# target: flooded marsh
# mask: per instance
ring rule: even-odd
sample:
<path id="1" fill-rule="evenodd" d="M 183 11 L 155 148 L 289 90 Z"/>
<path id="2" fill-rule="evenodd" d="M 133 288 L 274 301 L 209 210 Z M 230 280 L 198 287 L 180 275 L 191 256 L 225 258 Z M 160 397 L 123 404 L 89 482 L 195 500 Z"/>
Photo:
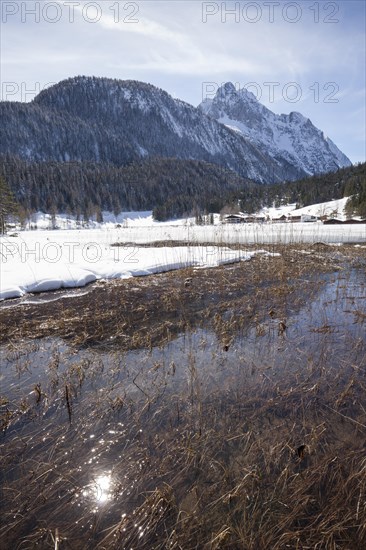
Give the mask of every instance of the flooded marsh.
<path id="1" fill-rule="evenodd" d="M 257 256 L 248 262 L 206 270 L 189 269 L 157 276 L 93 285 L 88 292 L 53 300 L 7 303 L 2 309 L 0 406 L 1 410 L 1 515 L 0 538 L 2 548 L 143 549 L 350 549 L 362 548 L 366 543 L 366 254 L 359 248 L 314 246 L 274 249 L 278 257 Z"/>

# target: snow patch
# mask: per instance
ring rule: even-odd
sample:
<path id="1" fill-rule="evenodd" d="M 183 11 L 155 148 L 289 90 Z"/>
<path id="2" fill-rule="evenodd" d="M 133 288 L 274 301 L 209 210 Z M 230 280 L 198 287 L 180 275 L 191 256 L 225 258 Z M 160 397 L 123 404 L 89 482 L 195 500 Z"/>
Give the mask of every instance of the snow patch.
<path id="1" fill-rule="evenodd" d="M 108 235 L 100 231 L 86 231 L 84 235 L 80 232 L 65 236 L 69 232 L 55 231 L 50 242 L 49 233 L 39 232 L 29 232 L 16 241 L 2 238 L 0 244 L 2 259 L 2 272 L 0 284 L 0 300 L 19 297 L 25 294 L 51 291 L 63 288 L 81 287 L 100 279 L 121 279 L 137 276 L 143 276 L 190 267 L 215 267 L 223 264 L 250 260 L 257 252 L 232 250 L 228 247 L 204 246 L 140 247 L 136 245 L 112 246 Z"/>

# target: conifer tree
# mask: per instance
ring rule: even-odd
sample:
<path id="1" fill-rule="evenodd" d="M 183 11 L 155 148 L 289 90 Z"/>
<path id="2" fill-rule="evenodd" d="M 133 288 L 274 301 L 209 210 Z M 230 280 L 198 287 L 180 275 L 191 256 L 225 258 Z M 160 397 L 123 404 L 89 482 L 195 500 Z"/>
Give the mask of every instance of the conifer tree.
<path id="1" fill-rule="evenodd" d="M 9 216 L 16 214 L 17 210 L 17 204 L 11 191 L 7 183 L 3 177 L 0 177 L 0 234 L 4 234 L 6 227 L 6 222 Z"/>

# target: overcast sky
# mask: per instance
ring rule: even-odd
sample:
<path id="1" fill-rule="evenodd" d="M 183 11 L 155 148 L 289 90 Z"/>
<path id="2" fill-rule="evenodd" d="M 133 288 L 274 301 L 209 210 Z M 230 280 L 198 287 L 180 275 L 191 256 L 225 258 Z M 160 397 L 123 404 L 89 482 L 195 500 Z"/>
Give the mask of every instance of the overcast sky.
<path id="1" fill-rule="evenodd" d="M 325 132 L 353 162 L 365 161 L 365 4 L 362 0 L 319 1 L 207 2 L 192 0 L 151 0 L 128 2 L 106 0 L 94 2 L 64 0 L 50 1 L 11 1 L 1 0 L 1 99 L 30 101 L 37 91 L 50 84 L 72 76 L 89 75 L 138 80 L 151 83 L 164 89 L 174 96 L 196 105 L 205 97 L 211 97 L 219 85 L 230 80 L 239 87 L 247 87 L 268 107 L 276 113 L 299 111 Z"/>

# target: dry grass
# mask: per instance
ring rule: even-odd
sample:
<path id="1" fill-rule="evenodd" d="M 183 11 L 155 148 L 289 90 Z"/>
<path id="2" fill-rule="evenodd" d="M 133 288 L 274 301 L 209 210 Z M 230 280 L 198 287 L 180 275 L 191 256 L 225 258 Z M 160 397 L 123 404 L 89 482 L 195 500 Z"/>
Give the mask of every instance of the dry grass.
<path id="1" fill-rule="evenodd" d="M 13 384 L 1 398 L 3 436 L 0 455 L 2 498 L 0 537 L 3 549 L 76 549 L 207 550 L 360 549 L 366 545 L 366 382 L 365 289 L 360 276 L 358 294 L 350 296 L 350 276 L 354 255 L 319 247 L 315 250 L 283 249 L 281 258 L 259 257 L 248 263 L 211 270 L 189 271 L 118 283 L 96 285 L 88 296 L 56 302 L 60 315 L 55 319 L 55 304 L 17 307 L 2 317 L 8 327 L 1 337 L 8 344 L 3 350 L 4 369 L 12 368 Z M 296 335 L 293 326 L 304 305 L 316 300 L 326 281 L 335 280 L 335 299 L 349 308 L 350 327 L 327 317 L 327 304 L 320 304 L 319 317 L 304 324 Z M 98 475 L 108 473 L 111 480 L 107 502 L 98 501 Z M 46 340 L 25 341 L 31 334 L 35 337 L 63 337 L 74 346 Z M 181 331 L 181 355 L 172 340 Z M 339 275 L 328 275 L 339 269 Z"/>
<path id="2" fill-rule="evenodd" d="M 117 343 L 118 347 L 125 350 L 161 345 L 184 330 L 197 326 L 204 320 L 230 311 L 237 322 L 244 326 L 255 316 L 263 318 L 270 310 L 280 316 L 286 306 L 287 296 L 291 295 L 292 304 L 303 297 L 302 289 L 311 292 L 316 285 L 320 274 L 333 271 L 341 265 L 346 256 L 359 254 L 355 248 L 344 246 L 341 253 L 331 247 L 317 244 L 312 246 L 290 247 L 277 245 L 268 248 L 282 255 L 278 259 L 259 255 L 250 261 L 214 269 L 187 269 L 154 276 L 117 281 L 101 282 L 92 286 L 89 294 L 68 299 L 61 299 L 56 302 L 24 306 L 20 301 L 19 307 L 2 309 L 0 324 L 0 343 L 28 338 L 61 337 L 78 346 Z M 301 293 L 295 298 L 293 293 L 300 281 L 302 286 Z M 189 285 L 184 283 L 191 278 Z"/>

